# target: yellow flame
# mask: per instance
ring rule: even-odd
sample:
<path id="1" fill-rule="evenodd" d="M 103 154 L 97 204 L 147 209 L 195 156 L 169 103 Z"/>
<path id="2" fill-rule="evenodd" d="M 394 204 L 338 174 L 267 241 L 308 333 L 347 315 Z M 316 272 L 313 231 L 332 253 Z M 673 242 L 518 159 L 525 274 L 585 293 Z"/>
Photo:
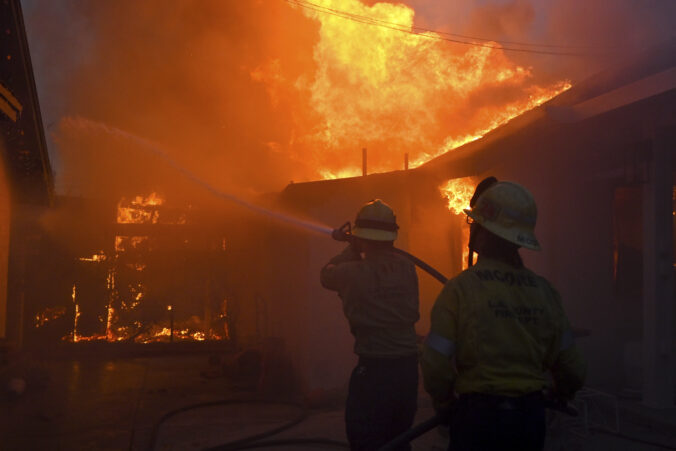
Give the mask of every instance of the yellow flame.
<path id="1" fill-rule="evenodd" d="M 466 178 L 452 179 L 441 185 L 439 188 L 442 195 L 448 202 L 447 206 L 450 211 L 457 215 L 464 215 L 464 209 L 469 209 L 470 201 L 475 189 L 475 184 L 471 176 Z M 462 257 L 461 265 L 462 269 L 467 269 L 468 265 L 469 250 L 467 246 L 469 239 L 469 226 L 463 222 L 461 225 L 461 235 Z"/>
<path id="2" fill-rule="evenodd" d="M 63 316 L 66 312 L 66 308 L 62 306 L 47 308 L 40 312 L 35 315 L 35 327 L 38 328 L 43 326 L 50 321 L 57 319 Z"/>
<path id="3" fill-rule="evenodd" d="M 511 61 L 502 49 L 476 46 L 460 46 L 428 38 L 438 36 L 430 31 L 422 34 L 413 32 L 415 10 L 401 3 L 370 2 L 366 4 L 359 0 L 312 0 L 319 8 L 302 8 L 303 13 L 319 23 L 319 40 L 313 49 L 317 70 L 310 83 L 299 83 L 310 91 L 310 105 L 322 120 L 317 132 L 307 139 L 310 144 L 325 151 L 317 154 L 318 174 L 325 179 L 361 176 L 361 168 L 340 158 L 346 149 L 375 146 L 376 152 L 369 162 L 369 173 L 401 169 L 405 152 L 411 155 L 409 167 L 415 168 L 435 157 L 481 137 L 490 131 L 570 88 L 570 83 L 565 80 L 542 86 L 535 84 L 531 69 Z M 484 94 L 486 89 L 504 89 L 510 95 L 480 108 L 472 103 L 476 94 Z M 395 28 L 409 32 L 394 31 L 390 28 L 365 24 L 370 20 L 397 24 Z M 278 77 L 262 77 L 251 74 L 254 79 L 269 85 L 282 82 Z M 363 20 L 347 20 L 339 14 L 317 11 L 323 8 L 338 10 Z"/>
<path id="4" fill-rule="evenodd" d="M 109 303 L 107 308 L 106 331 L 106 337 L 108 341 L 112 341 L 115 339 L 113 331 L 113 323 L 115 311 L 111 303 Z"/>
<path id="5" fill-rule="evenodd" d="M 102 262 L 107 260 L 107 257 L 103 250 L 102 250 L 97 253 L 94 254 L 90 257 L 83 257 L 79 258 L 80 261 L 93 262 Z"/>
<path id="6" fill-rule="evenodd" d="M 439 187 L 442 196 L 446 198 L 448 203 L 448 209 L 452 211 L 457 215 L 463 214 L 463 209 L 470 209 L 469 204 L 475 188 L 475 183 L 471 177 L 465 177 L 467 178 L 451 179 Z"/>
<path id="7" fill-rule="evenodd" d="M 117 223 L 134 223 L 138 224 L 145 223 L 157 223 L 159 220 L 159 212 L 149 207 L 156 207 L 162 205 L 164 201 L 158 194 L 153 192 L 148 197 L 140 196 L 135 196 L 131 201 L 123 197 L 118 204 L 117 219 Z"/>
<path id="8" fill-rule="evenodd" d="M 355 167 L 351 168 L 346 168 L 335 171 L 333 171 L 326 169 L 320 170 L 321 177 L 326 180 L 344 178 L 357 177 L 362 175 L 362 169 Z"/>

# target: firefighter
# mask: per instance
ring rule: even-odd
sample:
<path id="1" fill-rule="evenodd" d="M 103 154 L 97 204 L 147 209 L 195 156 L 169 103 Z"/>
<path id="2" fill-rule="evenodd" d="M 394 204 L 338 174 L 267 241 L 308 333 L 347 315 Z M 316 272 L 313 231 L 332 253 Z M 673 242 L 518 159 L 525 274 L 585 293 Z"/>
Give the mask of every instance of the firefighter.
<path id="1" fill-rule="evenodd" d="M 534 200 L 529 192 L 519 184 L 497 180 L 491 177 L 479 184 L 466 212 L 470 228 L 470 264 L 474 253 L 478 253 L 478 261 L 446 284 L 436 301 L 431 312 L 431 328 L 423 346 L 421 364 L 425 388 L 431 396 L 438 411 L 449 412 L 450 449 L 457 451 L 482 450 L 543 450 L 545 435 L 545 401 L 543 393 L 551 376 L 554 392 L 559 399 L 571 399 L 584 382 L 586 366 L 574 342 L 572 330 L 565 314 L 559 294 L 546 279 L 537 275 L 524 266 L 518 250 L 522 247 L 540 251 L 540 245 L 534 234 L 537 212 Z"/>
<path id="2" fill-rule="evenodd" d="M 414 327 L 419 317 L 418 281 L 414 265 L 408 260 L 393 251 L 393 243 L 397 236 L 398 227 L 394 213 L 388 205 L 378 198 L 364 205 L 358 213 L 350 244 L 338 255 L 330 260 L 321 270 L 320 280 L 323 287 L 337 292 L 342 302 L 343 310 L 355 339 L 354 350 L 358 357 L 358 363 L 351 375 L 345 413 L 346 431 L 351 450 L 376 450 L 393 438 L 411 427 L 417 406 L 418 366 L 417 336 Z M 407 446 L 400 449 L 411 449 Z"/>

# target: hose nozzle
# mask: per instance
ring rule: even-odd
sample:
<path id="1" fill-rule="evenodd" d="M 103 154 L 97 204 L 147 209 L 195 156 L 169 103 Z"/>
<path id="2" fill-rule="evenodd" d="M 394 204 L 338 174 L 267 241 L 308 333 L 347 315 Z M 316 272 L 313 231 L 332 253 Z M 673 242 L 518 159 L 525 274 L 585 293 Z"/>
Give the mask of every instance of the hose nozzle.
<path id="1" fill-rule="evenodd" d="M 352 240 L 351 223 L 348 221 L 339 228 L 333 230 L 331 235 L 334 240 L 339 241 L 348 242 Z"/>

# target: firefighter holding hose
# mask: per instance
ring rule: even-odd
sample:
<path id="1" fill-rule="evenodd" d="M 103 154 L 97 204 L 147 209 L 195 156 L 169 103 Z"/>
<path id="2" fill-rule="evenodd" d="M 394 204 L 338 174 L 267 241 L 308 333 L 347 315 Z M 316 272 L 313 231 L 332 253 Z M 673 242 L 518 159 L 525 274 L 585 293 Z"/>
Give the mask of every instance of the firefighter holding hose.
<path id="1" fill-rule="evenodd" d="M 342 253 L 331 259 L 321 270 L 320 281 L 325 288 L 338 292 L 351 332 L 355 338 L 354 351 L 360 358 L 351 375 L 345 414 L 347 436 L 352 450 L 366 451 L 376 450 L 396 436 L 411 427 L 417 406 L 418 364 L 415 324 L 419 318 L 418 281 L 414 265 L 409 260 L 393 251 L 393 243 L 397 236 L 398 227 L 394 213 L 388 205 L 377 199 L 364 205 L 359 211 L 347 246 Z M 399 449 L 410 449 L 408 444 Z"/>
<path id="2" fill-rule="evenodd" d="M 584 382 L 586 366 L 574 342 L 572 330 L 564 312 L 559 294 L 546 279 L 535 274 L 524 266 L 518 251 L 520 247 L 539 250 L 540 246 L 534 234 L 537 212 L 536 205 L 530 193 L 523 186 L 510 182 L 499 182 L 491 176 L 478 185 L 466 213 L 470 224 L 470 267 L 447 283 L 438 297 L 431 312 L 431 330 L 424 343 L 421 364 L 425 387 L 435 403 L 436 410 L 450 412 L 450 448 L 454 451 L 529 450 L 543 450 L 545 435 L 545 400 L 543 394 L 550 371 L 555 395 L 563 399 L 571 399 Z M 475 251 L 478 255 L 477 265 L 471 265 Z"/>

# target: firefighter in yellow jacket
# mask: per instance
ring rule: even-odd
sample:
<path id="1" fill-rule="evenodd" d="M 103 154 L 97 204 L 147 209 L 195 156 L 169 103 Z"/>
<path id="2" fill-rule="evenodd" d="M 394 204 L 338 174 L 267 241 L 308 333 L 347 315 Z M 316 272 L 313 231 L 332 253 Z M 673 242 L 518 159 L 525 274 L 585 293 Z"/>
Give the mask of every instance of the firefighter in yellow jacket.
<path id="1" fill-rule="evenodd" d="M 408 260 L 393 251 L 393 242 L 396 238 L 398 228 L 393 210 L 378 198 L 363 206 L 357 216 L 352 241 L 343 252 L 329 261 L 321 270 L 320 281 L 325 288 L 337 291 L 343 305 L 343 310 L 355 339 L 354 351 L 359 357 L 358 363 L 351 375 L 345 413 L 346 431 L 352 450 L 375 451 L 399 434 L 411 427 L 417 406 L 418 368 L 418 346 L 414 325 L 419 318 L 418 281 L 414 265 Z M 400 449 L 410 449 L 407 445 Z"/>
<path id="2" fill-rule="evenodd" d="M 466 212 L 470 225 L 470 267 L 447 283 L 438 297 L 431 312 L 431 329 L 424 343 L 421 364 L 425 387 L 438 409 L 450 411 L 450 448 L 454 451 L 479 450 L 540 450 L 544 448 L 545 428 L 545 412 L 543 392 L 551 376 L 554 392 L 562 399 L 571 399 L 584 382 L 586 366 L 577 348 L 558 293 L 547 280 L 524 267 L 518 251 L 520 247 L 539 250 L 540 246 L 534 234 L 537 212 L 533 196 L 523 187 L 513 182 L 499 182 L 491 176 L 479 184 Z M 478 253 L 477 265 L 471 266 L 474 252 Z"/>

